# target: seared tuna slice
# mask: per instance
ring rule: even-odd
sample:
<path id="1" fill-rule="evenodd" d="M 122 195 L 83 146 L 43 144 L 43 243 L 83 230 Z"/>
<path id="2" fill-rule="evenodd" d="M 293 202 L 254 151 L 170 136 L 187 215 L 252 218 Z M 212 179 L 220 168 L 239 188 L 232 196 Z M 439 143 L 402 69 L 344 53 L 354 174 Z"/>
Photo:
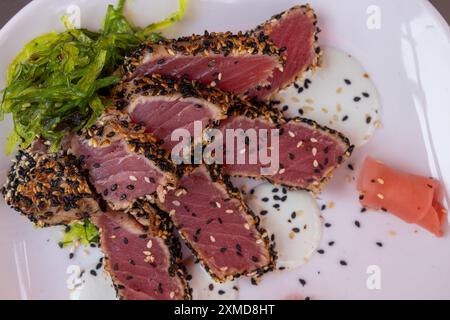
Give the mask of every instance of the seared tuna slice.
<path id="1" fill-rule="evenodd" d="M 142 45 L 140 49 L 131 55 L 126 61 L 125 65 L 126 79 L 128 80 L 150 74 L 160 74 L 179 78 L 185 76 L 191 80 L 196 80 L 204 84 L 218 87 L 225 91 L 241 95 L 245 94 L 249 89 L 263 86 L 269 84 L 268 80 L 278 68 L 282 70 L 283 61 L 280 57 L 279 50 L 263 35 L 256 37 L 241 33 L 234 35 L 229 32 L 225 33 L 206 33 L 202 35 L 195 35 L 174 40 L 163 40 L 157 44 L 149 43 Z"/>
<path id="2" fill-rule="evenodd" d="M 319 67 L 322 62 L 322 52 L 317 42 L 318 39 L 317 34 L 321 31 L 317 27 L 317 17 L 312 8 L 308 5 L 294 7 L 289 10 L 274 16 L 268 21 L 260 26 L 254 31 L 257 37 L 261 37 L 261 34 L 268 36 L 271 41 L 280 48 L 286 61 L 283 71 L 275 70 L 273 76 L 269 79 L 270 85 L 263 88 L 259 88 L 252 90 L 249 96 L 263 100 L 272 98 L 274 94 L 292 84 L 297 78 L 302 77 L 305 71 Z"/>
<path id="3" fill-rule="evenodd" d="M 51 154 L 26 150 L 19 150 L 14 163 L 8 174 L 6 183 L 2 190 L 7 204 L 27 217 L 34 223 L 41 227 L 64 224 L 68 224 L 76 220 L 82 219 L 99 210 L 98 204 L 95 200 L 95 196 L 87 182 L 86 173 L 81 170 L 79 160 L 74 156 L 63 153 Z"/>
<path id="4" fill-rule="evenodd" d="M 166 202 L 157 204 L 170 215 L 181 236 L 206 269 L 216 281 L 223 282 L 240 275 L 252 276 L 256 278 L 272 268 L 275 257 L 268 240 L 267 233 L 259 228 L 259 222 L 243 202 L 237 189 L 232 186 L 226 177 L 222 177 L 218 167 L 199 166 L 186 168 L 184 176 L 180 178 L 177 189 L 169 192 L 166 197 Z"/>
<path id="5" fill-rule="evenodd" d="M 132 217 L 124 212 L 114 211 L 109 211 L 105 213 L 100 213 L 94 217 L 94 222 L 100 230 L 100 236 L 101 248 L 105 255 L 104 264 L 106 269 L 111 276 L 119 298 L 127 300 L 175 300 L 190 299 L 190 294 L 185 279 L 185 274 L 179 264 L 181 257 L 179 243 L 172 236 L 172 227 L 165 214 L 149 206 L 145 209 L 151 210 L 149 214 L 150 224 L 148 231 Z"/>
<path id="6" fill-rule="evenodd" d="M 80 134 L 73 136 L 70 141 L 70 150 L 82 159 L 89 172 L 91 181 L 96 189 L 114 210 L 121 210 L 130 209 L 135 201 L 145 196 L 151 200 L 157 196 L 162 200 L 166 191 L 176 183 L 175 172 L 176 168 L 169 159 L 169 155 L 162 149 L 154 136 L 144 133 L 144 128 L 140 125 L 131 123 L 128 115 L 115 110 L 107 110 L 94 126 Z"/>
<path id="7" fill-rule="evenodd" d="M 246 142 L 242 149 L 235 152 L 235 162 L 224 165 L 224 172 L 232 176 L 239 176 L 257 178 L 263 178 L 273 183 L 295 188 L 304 189 L 319 193 L 327 181 L 331 178 L 334 171 L 339 165 L 351 155 L 353 147 L 345 136 L 331 129 L 319 125 L 311 120 L 301 118 L 285 119 L 279 111 L 268 105 L 261 103 L 246 109 L 233 110 L 230 117 L 221 124 L 221 130 L 232 129 L 240 129 L 244 130 L 253 129 L 259 130 L 264 129 L 270 134 L 271 130 L 278 129 L 279 151 L 279 167 L 271 173 L 263 176 L 261 169 L 271 167 L 262 164 L 259 157 L 257 164 L 251 164 L 248 160 L 243 164 L 237 164 L 237 153 L 248 155 L 253 154 L 262 146 Z M 224 133 L 225 147 L 230 145 L 236 141 L 227 141 Z M 273 148 L 271 140 L 269 137 L 268 148 Z M 272 149 L 272 153 L 278 150 Z"/>
<path id="8" fill-rule="evenodd" d="M 137 78 L 130 82 L 124 82 L 116 91 L 116 108 L 122 108 L 129 113 L 133 122 L 142 124 L 146 127 L 146 131 L 154 134 L 164 142 L 164 147 L 169 151 L 178 141 L 171 141 L 171 135 L 174 130 L 181 128 L 186 129 L 194 136 L 194 121 L 201 121 L 203 130 L 217 124 L 219 120 L 225 119 L 228 108 L 239 107 L 243 102 L 235 96 L 215 88 L 203 85 L 196 81 L 190 81 L 183 78 L 178 80 L 164 76 L 156 75 L 150 75 L 141 78 Z"/>

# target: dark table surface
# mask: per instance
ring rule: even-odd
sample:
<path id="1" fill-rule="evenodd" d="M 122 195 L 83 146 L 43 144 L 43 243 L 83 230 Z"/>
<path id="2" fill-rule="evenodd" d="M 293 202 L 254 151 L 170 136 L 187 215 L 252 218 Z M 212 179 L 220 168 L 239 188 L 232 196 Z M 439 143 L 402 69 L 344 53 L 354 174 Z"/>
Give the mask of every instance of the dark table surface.
<path id="1" fill-rule="evenodd" d="M 13 16 L 24 6 L 32 0 L 0 0 L 0 28 Z M 447 20 L 450 24 L 450 0 L 430 0 Z"/>

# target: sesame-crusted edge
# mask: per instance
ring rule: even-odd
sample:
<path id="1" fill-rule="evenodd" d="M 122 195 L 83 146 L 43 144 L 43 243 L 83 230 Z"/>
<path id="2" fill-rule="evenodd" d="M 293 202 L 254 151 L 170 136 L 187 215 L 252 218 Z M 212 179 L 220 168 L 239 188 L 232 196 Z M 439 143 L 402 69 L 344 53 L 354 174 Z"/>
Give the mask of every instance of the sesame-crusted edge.
<path id="1" fill-rule="evenodd" d="M 34 152 L 30 149 L 20 149 L 17 154 L 10 169 L 9 169 L 6 181 L 1 190 L 6 202 L 10 207 L 24 216 L 38 227 L 49 227 L 54 226 L 67 225 L 72 222 L 88 218 L 90 214 L 74 214 L 73 220 L 63 220 L 59 222 L 47 222 L 42 219 L 43 214 L 39 213 L 28 212 L 15 203 L 12 198 L 16 197 L 18 192 L 17 187 L 13 187 L 12 174 L 16 180 L 18 173 L 17 171 L 24 168 L 18 166 L 24 164 L 28 166 L 26 173 L 26 177 L 34 173 L 38 164 L 41 164 L 41 160 L 45 160 L 63 161 L 66 165 L 68 161 L 70 165 L 75 168 L 77 176 L 84 180 L 88 189 L 89 193 L 83 192 L 77 192 L 81 199 L 75 200 L 75 204 L 78 208 L 73 207 L 69 210 L 65 210 L 62 203 L 50 206 L 56 210 L 52 215 L 53 216 L 62 210 L 68 214 L 70 211 L 79 209 L 79 201 L 93 200 L 91 202 L 97 204 L 97 195 L 90 184 L 87 178 L 87 173 L 82 169 L 78 158 L 65 152 L 51 153 Z M 29 181 L 29 183 L 43 183 L 40 181 Z M 26 157 L 26 162 L 22 163 L 24 157 Z M 94 209 L 98 211 L 99 207 Z M 35 210 L 31 208 L 30 210 Z"/>

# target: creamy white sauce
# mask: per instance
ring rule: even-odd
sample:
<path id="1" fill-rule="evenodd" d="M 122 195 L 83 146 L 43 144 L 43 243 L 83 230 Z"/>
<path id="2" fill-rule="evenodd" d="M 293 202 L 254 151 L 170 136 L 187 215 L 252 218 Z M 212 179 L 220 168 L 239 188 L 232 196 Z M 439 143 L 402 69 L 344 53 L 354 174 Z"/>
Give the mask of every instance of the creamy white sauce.
<path id="1" fill-rule="evenodd" d="M 370 140 L 376 128 L 380 126 L 380 99 L 375 85 L 360 63 L 352 56 L 338 49 L 328 47 L 324 49 L 324 67 L 314 72 L 309 72 L 304 80 L 300 81 L 278 94 L 275 100 L 280 100 L 279 108 L 284 111 L 285 116 L 290 117 L 300 116 L 314 120 L 320 124 L 336 130 L 346 135 L 355 146 L 362 146 Z"/>
<path id="2" fill-rule="evenodd" d="M 278 255 L 277 268 L 282 270 L 296 268 L 306 264 L 316 250 L 320 243 L 322 231 L 322 222 L 321 213 L 316 201 L 312 195 L 305 191 L 290 191 L 285 188 L 273 185 L 268 183 L 264 183 L 256 187 L 251 194 L 247 196 L 247 204 L 261 219 L 261 226 L 266 229 L 270 236 L 275 235 L 275 249 Z M 274 205 L 279 205 L 279 208 L 275 208 Z"/>
<path id="3" fill-rule="evenodd" d="M 92 276 L 89 272 L 85 272 L 81 278 L 81 284 L 77 285 L 74 289 L 70 291 L 70 300 L 116 300 L 116 292 L 113 285 L 111 278 L 108 273 L 103 270 L 103 268 L 97 271 L 97 276 Z"/>
<path id="4" fill-rule="evenodd" d="M 204 269 L 200 263 L 195 263 L 194 257 L 191 257 L 185 261 L 185 265 L 190 276 L 189 284 L 192 289 L 192 296 L 193 300 L 234 300 L 238 299 L 239 292 L 238 291 L 238 284 L 236 280 L 223 283 L 218 283 L 214 281 Z"/>

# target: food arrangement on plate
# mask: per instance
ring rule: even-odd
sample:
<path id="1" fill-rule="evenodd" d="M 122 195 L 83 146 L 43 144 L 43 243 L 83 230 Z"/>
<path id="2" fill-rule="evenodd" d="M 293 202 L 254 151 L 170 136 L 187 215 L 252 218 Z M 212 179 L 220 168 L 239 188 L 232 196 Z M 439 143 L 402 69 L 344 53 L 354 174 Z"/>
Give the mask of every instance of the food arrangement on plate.
<path id="1" fill-rule="evenodd" d="M 63 18 L 67 31 L 40 36 L 27 44 L 10 66 L 1 106 L 2 115 L 13 114 L 14 128 L 8 144 L 9 151 L 20 146 L 2 191 L 7 204 L 39 227 L 65 225 L 68 233 L 61 243 L 61 247 L 98 244 L 104 255 L 102 265 L 111 277 L 118 299 L 235 299 L 239 288 L 236 278 L 248 277 L 255 286 L 265 274 L 302 267 L 319 248 L 323 219 L 316 199 L 341 165 L 353 166 L 348 161 L 355 149 L 366 144 L 381 125 L 380 117 L 381 107 L 376 87 L 361 65 L 350 55 L 332 47 L 320 48 L 318 18 L 311 5 L 298 5 L 277 14 L 252 30 L 235 33 L 224 31 L 167 39 L 159 32 L 165 27 L 182 19 L 186 8 L 183 0 L 179 2 L 180 9 L 166 20 L 141 28 L 134 27 L 123 15 L 125 1 L 121 0 L 117 7 L 109 6 L 102 30 L 98 32 L 75 28 L 67 18 Z M 414 223 L 441 238 L 448 213 L 443 205 L 444 191 L 438 180 L 401 172 L 368 156 L 356 180 L 362 209 L 389 212 L 408 223 Z M 212 157 L 217 159 L 218 153 L 237 161 L 222 163 L 192 161 L 191 151 L 203 153 L 216 144 Z M 269 162 L 239 162 L 239 156 L 261 155 L 262 148 L 270 160 L 278 152 L 277 166 L 264 173 Z M 173 133 L 181 129 L 199 137 L 189 140 L 179 158 L 173 156 L 179 140 L 173 140 Z M 227 135 L 228 130 L 243 133 L 243 149 L 229 148 L 238 137 Z M 262 132 L 277 132 L 261 145 Z M 252 141 L 247 134 L 254 129 L 258 132 Z M 207 139 L 211 131 L 223 139 Z"/>

